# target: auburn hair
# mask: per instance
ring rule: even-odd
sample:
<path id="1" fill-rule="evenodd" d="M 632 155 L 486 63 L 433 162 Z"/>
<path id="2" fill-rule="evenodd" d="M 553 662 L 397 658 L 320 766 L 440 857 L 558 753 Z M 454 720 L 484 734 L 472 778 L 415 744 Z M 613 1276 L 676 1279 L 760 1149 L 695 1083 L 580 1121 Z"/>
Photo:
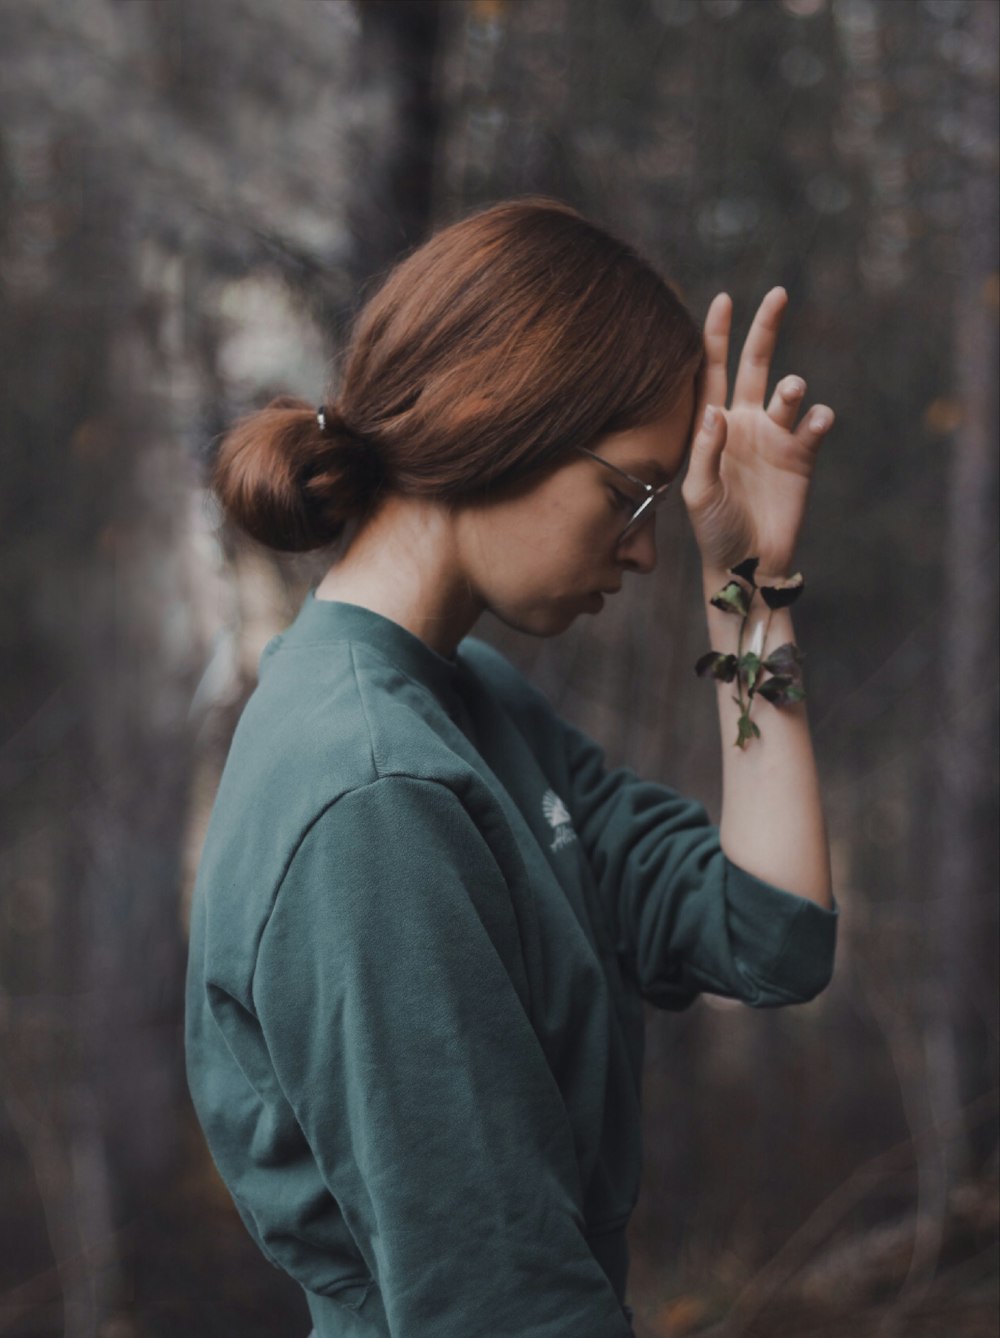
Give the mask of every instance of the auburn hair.
<path id="1" fill-rule="evenodd" d="M 237 422 L 220 443 L 212 485 L 226 513 L 253 537 L 274 549 L 298 551 L 321 547 L 337 540 L 346 522 L 365 515 L 383 490 L 460 502 L 522 485 L 561 463 L 574 446 L 591 445 L 606 435 L 649 423 L 668 410 L 702 364 L 701 330 L 672 289 L 637 252 L 559 201 L 531 198 L 501 203 L 444 228 L 395 266 L 359 313 L 345 354 L 339 393 L 328 397 L 322 426 L 315 406 L 284 396 Z"/>

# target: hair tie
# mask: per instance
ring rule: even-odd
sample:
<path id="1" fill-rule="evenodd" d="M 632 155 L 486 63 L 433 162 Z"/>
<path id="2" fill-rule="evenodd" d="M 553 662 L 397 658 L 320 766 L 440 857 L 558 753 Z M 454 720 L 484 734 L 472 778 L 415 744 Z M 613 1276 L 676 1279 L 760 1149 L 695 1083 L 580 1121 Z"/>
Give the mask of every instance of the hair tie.
<path id="1" fill-rule="evenodd" d="M 340 441 L 351 446 L 350 456 L 353 460 L 353 469 L 359 472 L 364 481 L 364 486 L 369 490 L 374 490 L 382 486 L 384 480 L 381 463 L 368 440 L 348 426 L 344 421 L 338 409 L 322 404 L 316 408 L 316 420 L 321 436 L 328 437 L 336 433 Z"/>
<path id="2" fill-rule="evenodd" d="M 368 443 L 364 437 L 346 424 L 338 409 L 322 404 L 316 408 L 316 419 L 321 435 L 328 436 L 335 432 L 359 446 L 367 447 Z"/>

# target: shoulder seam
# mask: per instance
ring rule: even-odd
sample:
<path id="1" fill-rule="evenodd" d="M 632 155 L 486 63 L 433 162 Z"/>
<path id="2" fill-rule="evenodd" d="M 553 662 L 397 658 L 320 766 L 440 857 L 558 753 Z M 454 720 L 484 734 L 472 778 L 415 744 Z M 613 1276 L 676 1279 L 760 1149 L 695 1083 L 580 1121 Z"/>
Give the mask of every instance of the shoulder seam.
<path id="1" fill-rule="evenodd" d="M 249 993 L 252 1002 L 254 985 L 261 942 L 272 917 L 288 873 L 300 849 L 316 825 L 342 800 L 390 780 L 407 780 L 422 786 L 432 786 L 444 791 L 452 797 L 471 821 L 471 816 L 466 805 L 453 788 L 445 782 L 436 778 L 414 776 L 406 772 L 390 772 L 383 774 L 377 774 L 374 779 L 353 786 L 340 792 L 321 807 L 303 829 L 292 847 L 273 889 L 267 914 L 262 917 L 253 949 L 253 968 L 250 974 Z M 480 833 L 495 862 L 496 858 L 484 835 Z"/>
<path id="2" fill-rule="evenodd" d="M 371 763 L 376 779 L 380 779 L 382 774 L 375 756 L 374 741 L 374 733 L 356 658 L 355 643 L 348 642 L 351 664 L 359 700 L 364 717 L 368 736 Z"/>

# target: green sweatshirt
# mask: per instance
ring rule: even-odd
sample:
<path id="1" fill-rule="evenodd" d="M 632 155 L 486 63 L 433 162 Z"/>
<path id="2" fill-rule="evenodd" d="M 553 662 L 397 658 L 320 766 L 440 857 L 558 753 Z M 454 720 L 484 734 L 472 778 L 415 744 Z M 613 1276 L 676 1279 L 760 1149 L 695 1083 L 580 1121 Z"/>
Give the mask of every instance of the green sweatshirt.
<path id="1" fill-rule="evenodd" d="M 704 808 L 669 789 L 605 767 L 598 746 L 564 722 L 499 654 L 469 638 L 449 661 L 394 623 L 358 606 L 316 600 L 310 593 L 292 626 L 266 646 L 258 685 L 239 721 L 209 824 L 193 904 L 186 1016 L 188 1082 L 211 1152 L 248 1229 L 265 1255 L 304 1287 L 318 1338 L 628 1338 L 626 1228 L 639 1188 L 644 1003 L 680 1010 L 704 990 L 765 1007 L 809 1000 L 829 982 L 837 914 L 752 877 L 727 860 Z"/>

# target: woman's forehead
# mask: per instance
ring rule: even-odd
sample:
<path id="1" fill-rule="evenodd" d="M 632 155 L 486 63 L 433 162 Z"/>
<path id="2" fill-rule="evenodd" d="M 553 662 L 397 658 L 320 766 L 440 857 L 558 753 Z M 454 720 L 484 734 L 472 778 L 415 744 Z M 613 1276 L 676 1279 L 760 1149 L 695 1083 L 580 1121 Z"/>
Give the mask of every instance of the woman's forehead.
<path id="1" fill-rule="evenodd" d="M 688 387 L 671 408 L 652 423 L 609 435 L 595 448 L 615 465 L 656 486 L 675 476 L 682 464 L 690 444 L 694 406 L 693 385 Z"/>

